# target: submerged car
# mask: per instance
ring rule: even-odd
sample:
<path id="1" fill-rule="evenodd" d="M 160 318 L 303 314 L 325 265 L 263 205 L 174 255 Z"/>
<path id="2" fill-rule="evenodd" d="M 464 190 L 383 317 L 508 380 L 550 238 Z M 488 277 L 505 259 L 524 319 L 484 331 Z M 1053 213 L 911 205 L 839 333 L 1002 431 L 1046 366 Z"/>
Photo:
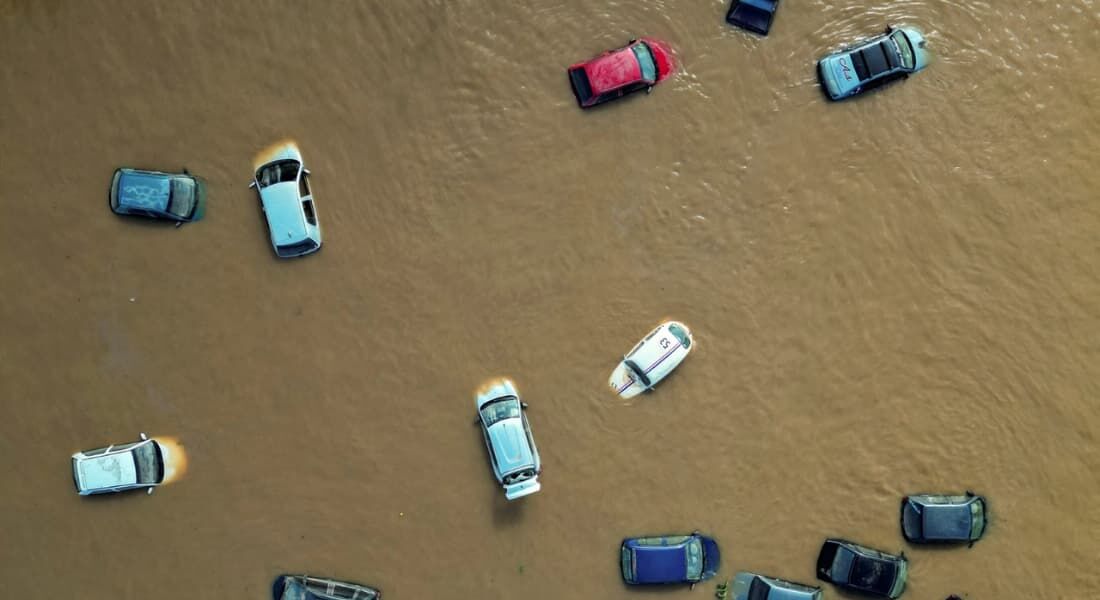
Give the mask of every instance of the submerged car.
<path id="1" fill-rule="evenodd" d="M 877 596 L 893 599 L 900 597 L 905 588 L 908 572 L 907 560 L 904 555 L 892 555 L 841 539 L 827 539 L 822 546 L 817 561 L 816 569 L 818 578 L 843 588 Z"/>
<path id="2" fill-rule="evenodd" d="M 620 550 L 621 571 L 624 582 L 631 585 L 666 584 L 693 584 L 712 578 L 720 568 L 720 552 L 716 541 L 697 532 L 691 534 L 629 538 L 623 540 Z"/>
<path id="3" fill-rule="evenodd" d="M 841 100 L 908 76 L 925 68 L 930 60 L 930 55 L 926 49 L 926 42 L 920 31 L 912 27 L 888 28 L 886 33 L 824 57 L 817 64 L 818 78 L 827 96 L 833 100 Z"/>
<path id="4" fill-rule="evenodd" d="M 986 524 L 986 503 L 983 497 L 967 491 L 966 495 L 913 495 L 903 498 L 901 504 L 901 529 L 906 540 L 915 543 L 965 542 L 972 544 L 983 536 Z"/>
<path id="5" fill-rule="evenodd" d="M 725 19 L 728 23 L 766 36 L 769 32 L 778 4 L 779 0 L 733 0 Z"/>
<path id="6" fill-rule="evenodd" d="M 630 398 L 651 389 L 677 367 L 692 349 L 693 339 L 690 330 L 682 323 L 675 321 L 668 321 L 660 325 L 634 346 L 632 350 L 624 356 L 609 378 L 609 385 L 622 399 Z"/>
<path id="7" fill-rule="evenodd" d="M 86 495 L 125 491 L 144 488 L 151 494 L 154 488 L 164 482 L 165 472 L 164 454 L 160 445 L 141 432 L 139 441 L 78 452 L 72 455 L 73 478 L 78 494 Z"/>
<path id="8" fill-rule="evenodd" d="M 302 575 L 281 575 L 274 580 L 272 600 L 379 600 L 382 594 L 379 590 L 363 585 Z"/>
<path id="9" fill-rule="evenodd" d="M 675 64 L 672 51 L 666 43 L 652 38 L 643 38 L 629 41 L 626 46 L 606 52 L 590 60 L 569 66 L 568 73 L 572 88 L 580 107 L 587 108 L 616 99 L 633 92 L 644 90 L 648 91 L 655 85 L 664 80 L 674 72 Z"/>
<path id="10" fill-rule="evenodd" d="M 185 171 L 179 174 L 126 168 L 119 168 L 114 172 L 109 193 L 109 205 L 113 212 L 120 215 L 129 215 L 173 221 L 178 224 L 200 220 L 204 216 L 206 197 L 205 182 Z"/>
<path id="11" fill-rule="evenodd" d="M 321 249 L 322 238 L 309 181 L 310 171 L 304 167 L 301 153 L 294 143 L 286 143 L 276 148 L 265 156 L 265 160 L 255 166 L 254 177 L 249 186 L 258 189 L 261 204 L 268 226 L 271 241 L 277 256 L 283 258 L 304 256 Z"/>
<path id="12" fill-rule="evenodd" d="M 541 488 L 538 478 L 541 468 L 539 456 L 525 412 L 526 404 L 522 402 L 512 382 L 505 378 L 492 383 L 478 393 L 476 399 L 478 419 L 488 451 L 494 475 L 505 491 L 506 499 L 513 500 L 537 493 Z"/>
<path id="13" fill-rule="evenodd" d="M 736 575 L 733 581 L 734 600 L 821 600 L 822 592 L 820 588 L 792 582 L 748 572 L 741 572 Z"/>

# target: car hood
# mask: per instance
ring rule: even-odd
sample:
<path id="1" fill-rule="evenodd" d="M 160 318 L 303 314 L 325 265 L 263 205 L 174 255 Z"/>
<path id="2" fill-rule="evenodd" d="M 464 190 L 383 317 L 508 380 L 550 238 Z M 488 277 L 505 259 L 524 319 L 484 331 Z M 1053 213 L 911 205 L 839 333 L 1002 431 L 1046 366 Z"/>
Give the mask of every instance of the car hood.
<path id="1" fill-rule="evenodd" d="M 285 245 L 302 241 L 306 238 L 308 234 L 299 196 L 297 182 L 284 182 L 268 186 L 260 190 L 261 201 L 263 205 L 272 241 L 277 245 Z"/>
<path id="2" fill-rule="evenodd" d="M 518 393 L 513 383 L 509 379 L 502 378 L 491 381 L 478 391 L 475 400 L 476 408 L 480 411 L 484 405 L 492 401 L 505 396 L 516 396 L 518 399 Z"/>
<path id="3" fill-rule="evenodd" d="M 715 576 L 720 568 L 721 556 L 719 548 L 715 540 L 707 537 L 700 537 L 704 548 L 704 565 L 702 578 L 705 579 Z"/>
<path id="4" fill-rule="evenodd" d="M 282 160 L 294 160 L 304 165 L 300 151 L 295 143 L 289 142 L 282 142 L 266 149 L 260 154 L 256 158 L 253 163 L 253 170 L 256 171 L 270 163 Z"/>
<path id="5" fill-rule="evenodd" d="M 910 27 L 900 27 L 901 31 L 903 31 L 913 47 L 915 64 L 914 71 L 918 71 L 926 67 L 929 63 L 931 59 L 931 55 L 927 48 L 927 43 L 922 33 L 917 29 Z"/>
<path id="6" fill-rule="evenodd" d="M 534 457 L 520 418 L 512 418 L 499 421 L 488 428 L 488 434 L 500 473 L 504 475 L 523 468 L 534 468 Z"/>
<path id="7" fill-rule="evenodd" d="M 633 549 L 636 567 L 635 572 L 636 583 L 659 583 L 684 581 L 687 573 L 687 563 L 686 552 L 683 546 L 635 546 Z"/>
<path id="8" fill-rule="evenodd" d="M 675 72 L 677 66 L 673 51 L 667 43 L 653 38 L 646 37 L 642 39 L 650 49 L 658 68 L 658 82 L 662 81 Z"/>
<path id="9" fill-rule="evenodd" d="M 125 172 L 120 176 L 117 199 L 120 207 L 144 210 L 165 211 L 168 205 L 170 189 L 170 177 L 130 172 Z"/>
<path id="10" fill-rule="evenodd" d="M 80 460 L 78 466 L 81 481 L 83 489 L 101 489 L 133 484 L 137 484 L 137 474 L 136 467 L 132 453 L 128 452 L 121 452 L 97 457 Z"/>

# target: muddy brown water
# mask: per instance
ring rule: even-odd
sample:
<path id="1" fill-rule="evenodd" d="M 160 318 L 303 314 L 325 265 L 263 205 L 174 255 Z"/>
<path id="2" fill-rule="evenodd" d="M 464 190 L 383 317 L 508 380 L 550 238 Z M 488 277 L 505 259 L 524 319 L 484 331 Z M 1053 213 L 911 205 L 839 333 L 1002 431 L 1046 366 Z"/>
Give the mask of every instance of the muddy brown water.
<path id="1" fill-rule="evenodd" d="M 0 220 L 0 397 L 5 480 L 0 497 L 0 573 L 7 598 L 267 598 L 273 576 L 289 570 L 379 585 L 389 598 L 710 598 L 714 587 L 636 592 L 619 583 L 616 550 L 623 535 L 699 530 L 715 534 L 724 548 L 722 576 L 747 569 L 813 584 L 813 560 L 824 536 L 845 536 L 911 558 L 910 600 L 1092 597 L 1100 593 L 1100 450 L 1097 443 L 1100 348 L 1100 112 L 1100 2 L 785 1 L 767 39 L 726 27 L 724 1 L 623 1 L 103 2 L 0 1 L 0 170 L 4 215 Z M 311 171 L 326 246 L 317 256 L 282 263 L 273 257 L 248 180 L 252 155 L 283 137 L 299 142 Z M 813 78 L 815 58 L 890 21 L 924 28 L 936 60 L 927 71 L 864 99 L 829 105 Z M 514 378 L 526 400 L 545 467 L 541 493 L 509 505 L 491 476 L 473 416 L 473 389 L 497 374 Z M 178 438 L 190 457 L 186 476 L 154 493 L 84 499 L 72 491 L 70 452 L 135 438 L 139 431 Z M 643 34 L 670 41 L 683 68 L 653 92 L 585 113 L 574 106 L 565 66 Z M 193 171 L 210 181 L 208 217 L 178 230 L 115 217 L 106 207 L 107 180 L 120 165 Z M 969 550 L 908 547 L 899 536 L 898 501 L 904 493 L 969 489 L 988 495 L 993 516 L 985 539 Z M 691 325 L 699 347 L 655 393 L 621 402 L 604 388 L 617 357 L 665 316 Z"/>

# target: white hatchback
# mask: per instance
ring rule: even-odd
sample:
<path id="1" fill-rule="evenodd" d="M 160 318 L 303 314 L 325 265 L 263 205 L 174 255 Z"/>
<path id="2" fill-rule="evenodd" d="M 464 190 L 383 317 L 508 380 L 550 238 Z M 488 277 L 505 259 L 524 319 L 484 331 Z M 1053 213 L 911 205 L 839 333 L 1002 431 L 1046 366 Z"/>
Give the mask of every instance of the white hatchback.
<path id="1" fill-rule="evenodd" d="M 609 387 L 623 398 L 631 398 L 652 388 L 676 368 L 690 352 L 693 344 L 693 338 L 687 326 L 677 321 L 669 321 L 663 323 L 651 332 L 628 353 L 614 370 L 609 380 Z"/>
<path id="2" fill-rule="evenodd" d="M 162 483 L 165 477 L 165 466 L 164 453 L 159 444 L 142 433 L 139 441 L 79 452 L 72 455 L 73 479 L 79 495 L 87 495 L 122 491 L 146 488 L 150 495 L 154 488 Z"/>

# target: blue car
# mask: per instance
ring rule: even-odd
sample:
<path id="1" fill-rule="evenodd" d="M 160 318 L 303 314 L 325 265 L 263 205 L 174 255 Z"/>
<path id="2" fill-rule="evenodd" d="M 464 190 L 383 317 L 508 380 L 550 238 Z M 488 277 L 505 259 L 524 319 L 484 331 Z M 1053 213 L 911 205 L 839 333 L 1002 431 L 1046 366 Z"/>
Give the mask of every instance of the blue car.
<path id="1" fill-rule="evenodd" d="M 202 218 L 205 210 L 206 188 L 202 181 L 186 172 L 180 174 L 124 168 L 115 170 L 109 193 L 109 204 L 113 212 L 122 215 L 131 215 L 173 221 L 180 223 L 196 221 Z"/>
<path id="2" fill-rule="evenodd" d="M 912 27 L 888 28 L 886 33 L 822 58 L 817 65 L 818 78 L 827 96 L 832 100 L 839 100 L 853 96 L 896 80 L 904 78 L 925 68 L 931 59 L 925 47 L 926 43 L 922 33 Z"/>
<path id="3" fill-rule="evenodd" d="M 717 543 L 711 538 L 694 531 L 691 535 L 680 535 L 628 538 L 622 542 L 620 554 L 622 575 L 624 582 L 631 585 L 667 584 L 694 584 L 712 578 L 718 571 L 720 564 L 720 553 Z"/>

